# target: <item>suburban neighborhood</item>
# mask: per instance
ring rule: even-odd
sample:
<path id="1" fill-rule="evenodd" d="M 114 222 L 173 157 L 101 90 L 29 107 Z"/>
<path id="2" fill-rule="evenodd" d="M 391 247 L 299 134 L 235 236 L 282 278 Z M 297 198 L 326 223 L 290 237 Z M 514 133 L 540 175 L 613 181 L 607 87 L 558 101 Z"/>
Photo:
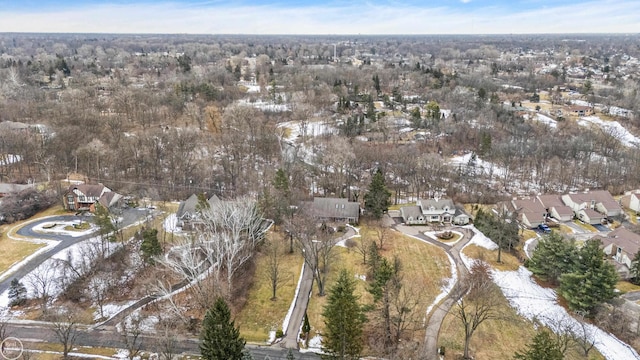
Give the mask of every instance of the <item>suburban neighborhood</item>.
<path id="1" fill-rule="evenodd" d="M 0 253 L 0 342 L 6 359 L 96 358 L 105 359 L 440 359 L 640 359 L 640 161 L 639 99 L 640 53 L 636 35 L 580 35 L 301 36 L 72 34 L 0 33 Z"/>

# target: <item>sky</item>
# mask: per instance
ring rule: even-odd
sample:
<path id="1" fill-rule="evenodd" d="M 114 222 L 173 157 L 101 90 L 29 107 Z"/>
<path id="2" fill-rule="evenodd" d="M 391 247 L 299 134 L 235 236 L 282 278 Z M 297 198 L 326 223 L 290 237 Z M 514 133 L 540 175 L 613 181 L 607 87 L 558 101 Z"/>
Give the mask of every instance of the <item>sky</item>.
<path id="1" fill-rule="evenodd" d="M 312 34 L 316 35 L 357 34 L 369 35 L 382 34 L 527 34 L 550 33 L 640 33 L 640 0 L 432 0 L 428 1 L 408 0 L 299 0 L 268 1 L 264 0 L 135 0 L 131 1 L 117 0 L 0 0 L 0 32 L 118 33 L 207 34 Z"/>

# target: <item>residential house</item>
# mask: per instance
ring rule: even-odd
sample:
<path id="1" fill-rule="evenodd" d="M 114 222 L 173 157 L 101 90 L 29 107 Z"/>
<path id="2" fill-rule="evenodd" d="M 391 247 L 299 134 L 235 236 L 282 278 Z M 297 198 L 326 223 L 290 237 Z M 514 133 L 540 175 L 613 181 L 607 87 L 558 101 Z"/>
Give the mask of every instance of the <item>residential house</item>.
<path id="1" fill-rule="evenodd" d="M 597 237 L 603 242 L 603 249 L 606 254 L 611 256 L 616 261 L 620 264 L 626 266 L 626 272 L 625 277 L 629 275 L 628 272 L 631 267 L 631 265 L 636 253 L 640 250 L 640 235 L 637 234 L 623 227 L 619 227 L 612 231 L 604 237 Z M 619 272 L 625 273 L 624 272 L 619 269 Z"/>
<path id="2" fill-rule="evenodd" d="M 621 198 L 620 202 L 622 206 L 636 212 L 636 213 L 640 213 L 640 190 L 638 190 L 631 192 L 627 193 Z"/>
<path id="3" fill-rule="evenodd" d="M 622 208 L 607 190 L 598 190 L 596 191 L 587 191 L 580 193 L 573 193 L 562 195 L 562 201 L 571 208 L 578 219 L 590 224 L 599 224 L 604 220 L 610 217 L 620 216 L 622 213 Z"/>
<path id="4" fill-rule="evenodd" d="M 460 209 L 456 207 L 451 199 L 444 199 L 437 198 L 433 199 L 418 200 L 415 206 L 404 206 L 400 208 L 401 215 L 405 224 L 412 225 L 421 225 L 431 223 L 441 223 L 459 225 L 465 225 L 469 223 L 470 219 L 469 215 Z"/>
<path id="5" fill-rule="evenodd" d="M 314 197 L 313 201 L 307 202 L 303 202 L 301 205 L 308 213 L 320 221 L 343 222 L 358 224 L 360 212 L 360 206 L 358 202 L 351 202 L 344 198 L 326 198 Z"/>
<path id="6" fill-rule="evenodd" d="M 547 213 L 546 209 L 538 199 L 534 197 L 534 198 L 513 199 L 512 201 L 508 203 L 509 207 L 509 213 L 515 212 L 521 224 L 530 228 L 534 228 L 546 222 L 546 217 Z"/>
<path id="7" fill-rule="evenodd" d="M 548 194 L 546 195 L 538 195 L 537 198 L 544 208 L 545 208 L 547 216 L 555 219 L 562 222 L 567 222 L 572 220 L 574 216 L 573 210 L 562 201 L 561 195 L 556 195 Z"/>
<path id="8" fill-rule="evenodd" d="M 113 191 L 102 184 L 75 184 L 70 186 L 68 190 L 63 197 L 64 208 L 71 211 L 86 211 L 95 212 L 95 204 L 106 194 Z M 110 205 L 106 207 L 110 208 L 121 200 L 122 196 L 118 194 L 112 194 L 102 199 L 102 204 Z"/>
<path id="9" fill-rule="evenodd" d="M 587 106 L 582 106 L 574 105 L 576 106 L 571 106 L 569 109 L 569 114 L 573 115 L 574 116 L 580 117 L 593 115 L 594 113 L 592 108 Z"/>
<path id="10" fill-rule="evenodd" d="M 177 211 L 176 215 L 178 222 L 179 226 L 185 229 L 191 228 L 195 225 L 201 222 L 199 211 L 199 205 L 200 201 L 197 194 L 193 194 L 186 200 L 181 202 Z M 209 207 L 213 207 L 221 201 L 215 194 L 207 200 Z"/>

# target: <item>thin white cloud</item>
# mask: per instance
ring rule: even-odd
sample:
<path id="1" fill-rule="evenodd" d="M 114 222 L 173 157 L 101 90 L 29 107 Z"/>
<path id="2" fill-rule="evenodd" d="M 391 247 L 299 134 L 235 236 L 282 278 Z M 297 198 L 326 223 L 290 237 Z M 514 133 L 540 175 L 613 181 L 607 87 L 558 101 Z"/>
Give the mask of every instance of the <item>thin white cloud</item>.
<path id="1" fill-rule="evenodd" d="M 181 33 L 214 34 L 230 33 L 245 34 L 458 34 L 491 33 L 638 33 L 640 21 L 640 2 L 632 0 L 615 0 L 597 1 L 593 0 L 574 5 L 564 5 L 512 12 L 498 7 L 474 9 L 442 7 L 393 6 L 373 4 L 338 5 L 282 8 L 277 6 L 229 6 L 215 1 L 189 6 L 171 3 L 112 5 L 99 5 L 91 7 L 44 12 L 33 11 L 28 13 L 0 10 L 0 32 L 85 32 L 108 33 Z"/>
<path id="2" fill-rule="evenodd" d="M 463 3 L 466 4 L 471 2 L 473 0 L 459 0 Z"/>

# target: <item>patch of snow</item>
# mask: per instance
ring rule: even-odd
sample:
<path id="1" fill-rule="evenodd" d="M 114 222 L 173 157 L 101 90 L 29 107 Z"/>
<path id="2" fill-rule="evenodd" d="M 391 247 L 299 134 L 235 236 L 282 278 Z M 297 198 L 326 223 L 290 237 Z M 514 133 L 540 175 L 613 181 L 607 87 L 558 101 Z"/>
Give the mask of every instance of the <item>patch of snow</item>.
<path id="1" fill-rule="evenodd" d="M 442 282 L 443 286 L 441 288 L 442 292 L 438 295 L 430 306 L 426 309 L 425 315 L 428 315 L 439 302 L 447 296 L 453 288 L 456 283 L 458 279 L 457 268 L 454 260 L 450 254 L 446 253 L 448 259 L 450 263 L 451 277 L 447 279 L 443 279 Z"/>
<path id="2" fill-rule="evenodd" d="M 532 254 L 531 255 L 529 248 L 530 250 L 531 245 L 534 241 L 538 239 L 537 236 L 536 238 L 532 238 L 525 241 L 524 248 L 525 253 L 528 258 L 530 259 Z"/>
<path id="3" fill-rule="evenodd" d="M 282 328 L 285 332 L 288 328 L 291 316 L 293 311 L 295 307 L 296 302 L 299 295 L 300 287 L 301 283 L 303 279 L 303 274 L 305 265 L 304 261 L 301 269 L 300 274 L 300 275 L 296 288 L 295 293 L 293 298 L 289 309 L 283 321 Z"/>
<path id="4" fill-rule="evenodd" d="M 593 125 L 597 126 L 601 128 L 606 132 L 612 135 L 618 139 L 621 143 L 628 147 L 635 147 L 640 145 L 640 138 L 639 138 L 632 134 L 617 121 L 607 121 L 603 120 L 597 116 L 588 116 L 586 117 L 582 117 L 578 120 L 578 124 L 584 126 L 588 126 Z"/>
<path id="5" fill-rule="evenodd" d="M 127 302 L 119 304 L 110 303 L 103 305 L 103 309 L 104 317 L 108 319 L 125 309 L 136 302 L 138 300 L 132 300 Z M 96 308 L 93 315 L 94 321 L 98 321 L 101 317 L 99 309 L 97 305 L 94 305 Z"/>
<path id="6" fill-rule="evenodd" d="M 33 231 L 40 233 L 49 234 L 58 234 L 71 237 L 79 237 L 91 234 L 97 230 L 97 226 L 91 223 L 87 223 L 90 225 L 89 229 L 79 231 L 65 230 L 65 227 L 70 226 L 79 225 L 84 221 L 59 221 L 57 222 L 45 222 L 37 225 L 33 227 Z M 48 226 L 52 226 L 54 227 L 44 228 Z"/>
<path id="7" fill-rule="evenodd" d="M 557 303 L 557 296 L 554 290 L 542 287 L 533 281 L 530 271 L 521 266 L 517 271 L 493 271 L 494 280 L 510 303 L 520 315 L 530 320 L 536 319 L 553 330 L 558 331 L 557 324 L 568 324 L 573 327 L 581 326 L 578 320 L 569 315 L 565 309 Z M 640 355 L 628 345 L 613 336 L 590 324 L 586 324 L 589 331 L 595 340 L 595 346 L 607 360 L 627 359 L 640 359 Z"/>
<path id="8" fill-rule="evenodd" d="M 545 124 L 552 128 L 556 128 L 557 126 L 557 121 L 545 115 L 538 113 L 537 113 L 534 119 L 532 119 Z"/>
<path id="9" fill-rule="evenodd" d="M 308 346 L 305 350 L 305 348 L 301 348 L 298 350 L 302 353 L 312 352 L 313 353 L 324 354 L 322 350 L 322 337 L 319 335 L 315 336 L 309 340 Z"/>
<path id="10" fill-rule="evenodd" d="M 35 283 L 44 284 L 48 287 L 47 292 L 52 302 L 64 289 L 64 283 L 69 281 L 71 276 L 76 273 L 67 270 L 65 264 L 70 263 L 74 268 L 80 272 L 86 271 L 92 265 L 88 262 L 92 260 L 87 255 L 96 253 L 96 248 L 101 246 L 101 240 L 99 236 L 80 242 L 60 251 L 42 263 L 25 277 L 22 282 L 27 289 L 28 297 L 33 298 L 37 296 L 38 290 L 29 280 L 30 276 L 40 279 Z M 122 245 L 118 243 L 105 242 L 105 256 L 109 256 L 113 252 Z M 0 299 L 9 299 L 3 295 L 5 294 L 1 294 Z M 4 292 L 8 293 L 9 289 Z"/>

